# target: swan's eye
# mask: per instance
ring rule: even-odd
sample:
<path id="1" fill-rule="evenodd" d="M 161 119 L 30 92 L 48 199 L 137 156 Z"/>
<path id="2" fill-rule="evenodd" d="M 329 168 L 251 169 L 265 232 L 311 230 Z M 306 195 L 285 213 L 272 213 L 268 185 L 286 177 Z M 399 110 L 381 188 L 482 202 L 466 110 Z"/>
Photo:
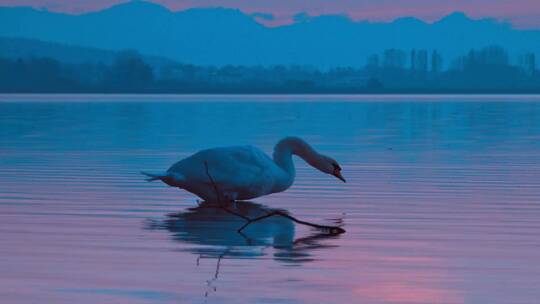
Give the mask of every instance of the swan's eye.
<path id="1" fill-rule="evenodd" d="M 335 171 L 338 170 L 336 171 L 341 171 L 341 167 L 337 164 L 335 163 L 331 164 L 333 165 Z"/>

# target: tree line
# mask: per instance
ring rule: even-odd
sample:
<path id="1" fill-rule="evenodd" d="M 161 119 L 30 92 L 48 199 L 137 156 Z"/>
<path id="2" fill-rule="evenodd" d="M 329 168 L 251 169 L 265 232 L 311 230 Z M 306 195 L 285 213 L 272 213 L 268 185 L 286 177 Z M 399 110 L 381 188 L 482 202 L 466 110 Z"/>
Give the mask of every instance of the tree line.
<path id="1" fill-rule="evenodd" d="M 471 51 L 450 62 L 444 70 L 443 58 L 438 51 L 389 49 L 370 57 L 363 68 L 342 67 L 324 70 L 309 66 L 290 65 L 262 66 L 198 66 L 173 62 L 157 66 L 150 66 L 137 51 L 124 51 L 119 53 L 113 63 L 66 64 L 50 58 L 40 58 L 14 59 L 0 58 L 0 92 L 7 93 L 208 93 L 341 93 L 534 93 L 540 93 L 540 75 L 536 67 L 536 56 L 531 53 L 524 53 L 516 63 L 512 63 L 506 51 L 500 47 L 495 46 Z"/>

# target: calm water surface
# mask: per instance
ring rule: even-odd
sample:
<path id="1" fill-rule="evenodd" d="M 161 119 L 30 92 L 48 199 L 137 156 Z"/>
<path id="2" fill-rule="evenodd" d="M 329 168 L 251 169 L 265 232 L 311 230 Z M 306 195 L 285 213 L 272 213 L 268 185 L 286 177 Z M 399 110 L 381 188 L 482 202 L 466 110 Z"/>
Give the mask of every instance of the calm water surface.
<path id="1" fill-rule="evenodd" d="M 62 98 L 48 102 L 39 96 L 20 98 L 4 96 L 0 106 L 0 303 L 538 303 L 540 296 L 540 98 L 438 97 L 379 98 L 327 97 L 312 104 L 310 97 L 251 97 L 187 97 L 178 102 L 162 97 L 115 101 L 113 97 L 78 97 L 76 103 Z M 341 161 L 348 184 L 344 184 L 297 161 L 298 174 L 294 186 L 286 192 L 265 197 L 239 206 L 240 211 L 255 215 L 263 208 L 283 208 L 300 218 L 323 224 L 342 224 L 348 233 L 331 238 L 278 217 L 250 226 L 242 236 L 235 231 L 243 221 L 212 208 L 189 209 L 198 205 L 194 196 L 160 183 L 144 183 L 139 170 L 160 170 L 198 150 L 212 146 L 253 144 L 270 153 L 276 141 L 287 134 L 303 137 L 321 151 Z"/>

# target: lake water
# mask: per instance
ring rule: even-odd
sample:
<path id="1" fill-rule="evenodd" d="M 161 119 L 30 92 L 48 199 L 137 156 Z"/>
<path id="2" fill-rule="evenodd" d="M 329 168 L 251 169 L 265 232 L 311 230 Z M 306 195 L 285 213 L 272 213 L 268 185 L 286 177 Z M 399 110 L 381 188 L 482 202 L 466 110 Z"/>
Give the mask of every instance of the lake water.
<path id="1" fill-rule="evenodd" d="M 118 96 L 0 96 L 0 303 L 483 303 L 538 303 L 540 296 L 540 98 L 532 96 L 429 97 L 281 96 Z M 295 160 L 298 170 L 294 186 L 286 192 L 260 198 L 237 207 L 243 212 L 255 214 L 262 208 L 282 208 L 301 219 L 323 224 L 341 225 L 348 232 L 338 236 L 328 236 L 277 217 L 250 226 L 242 236 L 235 231 L 244 221 L 214 208 L 189 209 L 198 205 L 195 196 L 159 183 L 146 183 L 138 171 L 167 169 L 170 164 L 201 149 L 215 146 L 252 144 L 271 154 L 274 143 L 286 135 L 301 136 L 322 152 L 339 160 L 348 183 L 344 184 L 307 166 L 301 159 Z"/>

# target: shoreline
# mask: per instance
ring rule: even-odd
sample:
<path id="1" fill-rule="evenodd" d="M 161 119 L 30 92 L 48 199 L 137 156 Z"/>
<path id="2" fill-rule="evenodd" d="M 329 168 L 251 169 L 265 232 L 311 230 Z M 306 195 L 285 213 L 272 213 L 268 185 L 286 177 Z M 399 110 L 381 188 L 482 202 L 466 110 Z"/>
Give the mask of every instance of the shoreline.
<path id="1" fill-rule="evenodd" d="M 6 94 L 0 94 L 0 102 L 94 102 L 209 102 L 328 102 L 332 101 L 338 102 L 431 102 L 452 101 L 456 102 L 477 101 L 502 102 L 533 102 L 540 101 L 540 94 L 100 94 L 42 93 L 30 94 L 26 93 Z"/>

